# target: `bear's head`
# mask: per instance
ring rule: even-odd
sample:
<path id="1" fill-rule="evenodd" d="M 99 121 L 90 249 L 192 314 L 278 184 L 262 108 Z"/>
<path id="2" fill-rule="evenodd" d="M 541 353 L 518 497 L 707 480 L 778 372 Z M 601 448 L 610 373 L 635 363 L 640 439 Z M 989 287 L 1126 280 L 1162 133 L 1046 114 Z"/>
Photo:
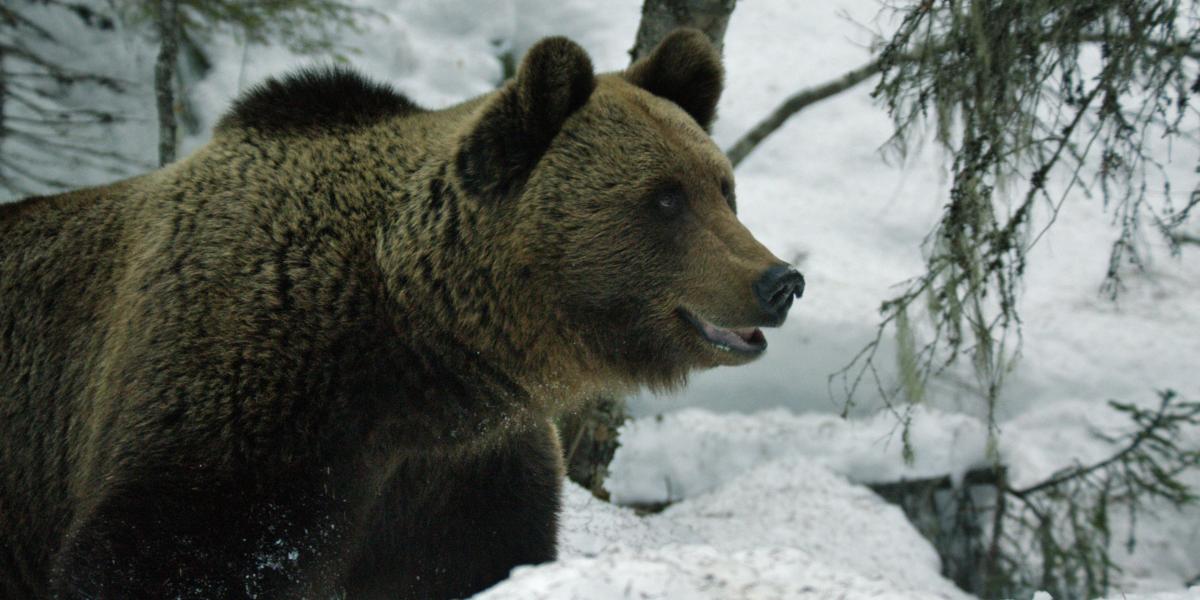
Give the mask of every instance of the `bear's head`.
<path id="1" fill-rule="evenodd" d="M 595 75 L 587 53 L 564 37 L 542 40 L 527 53 L 514 79 L 484 104 L 458 145 L 454 162 L 459 186 L 501 222 L 521 266 L 523 291 L 536 301 L 539 316 L 570 335 L 559 337 L 585 349 L 595 375 L 633 384 L 663 388 L 682 383 L 690 369 L 747 363 L 763 353 L 767 343 L 759 328 L 781 325 L 794 298 L 803 292 L 803 277 L 759 243 L 737 219 L 732 165 L 708 135 L 722 87 L 723 70 L 718 52 L 702 32 L 685 29 L 670 33 L 652 53 L 622 73 Z"/>

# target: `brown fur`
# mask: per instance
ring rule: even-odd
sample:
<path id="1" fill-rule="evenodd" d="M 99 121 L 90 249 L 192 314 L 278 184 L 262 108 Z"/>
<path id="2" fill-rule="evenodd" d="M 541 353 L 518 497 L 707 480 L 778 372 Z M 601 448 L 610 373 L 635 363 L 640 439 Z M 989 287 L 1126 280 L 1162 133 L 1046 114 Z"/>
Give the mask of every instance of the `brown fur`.
<path id="1" fill-rule="evenodd" d="M 0 206 L 0 534 L 1 598 L 323 597 L 342 589 L 352 598 L 462 596 L 500 580 L 514 565 L 552 560 L 562 459 L 548 415 L 599 389 L 680 384 L 689 370 L 746 361 L 708 346 L 679 316 L 681 306 L 728 327 L 762 322 L 749 285 L 776 260 L 733 216 L 730 165 L 705 134 L 719 91 L 720 61 L 702 33 L 679 31 L 629 74 L 594 76 L 584 51 L 564 38 L 547 39 L 531 49 L 515 79 L 499 91 L 435 113 L 342 72 L 305 74 L 252 91 L 222 122 L 211 143 L 177 164 L 113 185 Z M 655 201 L 665 193 L 682 199 L 671 211 Z M 696 77 L 660 66 L 695 65 Z"/>

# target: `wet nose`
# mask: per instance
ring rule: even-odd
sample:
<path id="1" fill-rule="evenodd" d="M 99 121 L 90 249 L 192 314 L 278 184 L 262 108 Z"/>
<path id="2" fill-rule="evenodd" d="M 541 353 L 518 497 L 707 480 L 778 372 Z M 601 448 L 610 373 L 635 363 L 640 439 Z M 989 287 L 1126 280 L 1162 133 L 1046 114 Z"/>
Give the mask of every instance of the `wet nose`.
<path id="1" fill-rule="evenodd" d="M 753 286 L 754 291 L 760 306 L 772 321 L 773 326 L 783 323 L 794 298 L 798 298 L 802 296 L 805 286 L 805 281 L 803 275 L 795 269 L 788 265 L 777 265 L 767 269 Z"/>

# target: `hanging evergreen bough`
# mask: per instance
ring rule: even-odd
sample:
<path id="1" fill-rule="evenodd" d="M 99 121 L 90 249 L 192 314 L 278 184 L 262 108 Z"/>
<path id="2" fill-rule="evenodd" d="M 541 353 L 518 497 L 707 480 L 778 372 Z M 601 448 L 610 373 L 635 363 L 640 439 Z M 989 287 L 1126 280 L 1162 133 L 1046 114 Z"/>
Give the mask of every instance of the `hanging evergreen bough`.
<path id="1" fill-rule="evenodd" d="M 1120 435 L 1095 434 L 1112 448 L 1111 454 L 1090 464 L 1076 464 L 1056 471 L 1042 481 L 1022 487 L 1013 487 L 1005 468 L 982 468 L 969 471 L 960 483 L 948 477 L 908 480 L 870 486 L 883 498 L 900 506 L 915 526 L 932 544 L 942 560 L 942 573 L 966 591 L 981 598 L 1030 598 L 1037 590 L 1048 591 L 1056 599 L 1108 597 L 1121 569 L 1113 554 L 1122 546 L 1131 551 L 1136 543 L 1136 523 L 1140 516 L 1159 510 L 1195 506 L 1200 498 L 1184 481 L 1185 472 L 1200 467 L 1200 403 L 1183 400 L 1169 389 L 1158 393 L 1158 405 L 1147 409 L 1131 403 L 1108 403 L 1131 423 Z"/>
<path id="2" fill-rule="evenodd" d="M 1184 238 L 1178 231 L 1200 201 L 1198 190 L 1181 197 L 1171 189 L 1161 158 L 1153 155 L 1149 143 L 1159 137 L 1191 141 L 1199 120 L 1191 95 L 1200 89 L 1200 15 L 1194 3 L 1177 0 L 1086 0 L 1074 3 L 1049 0 L 922 0 L 890 7 L 902 17 L 897 32 L 880 46 L 880 81 L 872 95 L 885 106 L 896 128 L 888 147 L 900 155 L 931 126 L 937 143 L 951 156 L 952 191 L 941 220 L 925 240 L 926 273 L 903 283 L 901 292 L 881 305 L 882 320 L 875 339 L 829 382 L 841 381 L 848 413 L 863 382 L 872 382 L 892 410 L 909 410 L 898 400 L 918 400 L 930 378 L 965 356 L 970 358 L 976 386 L 993 427 L 997 400 L 1005 378 L 1019 354 L 1021 336 L 1018 300 L 1027 255 L 1073 190 L 1099 194 L 1120 225 L 1103 289 L 1116 298 L 1125 266 L 1143 266 L 1142 237 L 1148 225 L 1160 231 L 1175 252 Z M 901 385 L 885 384 L 876 372 L 876 354 L 882 337 L 893 329 L 899 334 Z M 919 330 L 929 341 L 916 343 L 906 321 L 923 309 L 930 323 Z M 1035 230 L 1035 212 L 1044 226 Z"/>
<path id="3" fill-rule="evenodd" d="M 1186 471 L 1200 468 L 1200 448 L 1189 446 L 1181 440 L 1195 439 L 1194 430 L 1200 426 L 1200 402 L 1181 401 L 1171 389 L 1159 393 L 1159 406 L 1148 409 L 1129 403 L 1109 402 L 1110 406 L 1128 417 L 1136 428 L 1118 437 L 1102 437 L 1117 449 L 1110 457 L 1092 464 L 1074 466 L 1060 471 L 1040 483 L 1019 490 L 1005 485 L 993 513 L 992 550 L 983 569 L 986 588 L 978 593 L 984 597 L 1027 597 L 1035 590 L 1047 590 L 1056 598 L 1098 598 L 1106 595 L 1119 569 L 1111 557 L 1113 522 L 1120 517 L 1129 519 L 1128 534 L 1122 543 L 1130 551 L 1134 550 L 1137 517 L 1155 504 L 1179 508 L 1197 503 L 1200 498 L 1180 477 Z"/>
<path id="4" fill-rule="evenodd" d="M 925 397 L 929 381 L 957 362 L 969 359 L 975 387 L 993 429 L 1001 387 L 1021 351 L 1019 296 L 1028 253 L 1072 194 L 1101 197 L 1118 225 L 1102 290 L 1115 299 L 1122 288 L 1122 273 L 1144 267 L 1146 231 L 1158 230 L 1174 253 L 1195 236 L 1181 229 L 1200 201 L 1199 190 L 1173 191 L 1159 148 L 1176 141 L 1195 144 L 1200 118 L 1191 96 L 1200 90 L 1200 16 L 1196 3 L 1166 0 L 1056 2 L 1052 0 L 924 0 L 892 8 L 902 16 L 897 32 L 880 47 L 880 80 L 872 95 L 886 107 L 896 129 L 888 147 L 900 155 L 928 129 L 950 158 L 951 192 L 942 216 L 924 242 L 926 272 L 903 283 L 899 293 L 881 305 L 882 320 L 875 337 L 831 382 L 841 379 L 848 413 L 863 382 L 870 382 L 906 428 L 910 408 Z M 985 556 L 982 597 L 1018 597 L 1040 589 L 1059 597 L 1097 597 L 1106 593 L 1118 569 L 1111 558 L 1113 515 L 1128 514 L 1131 546 L 1136 516 L 1151 502 L 1179 506 L 1197 502 L 1179 474 L 1200 467 L 1200 450 L 1179 444 L 1181 428 L 1200 426 L 1200 404 L 1181 402 L 1165 391 L 1156 410 L 1111 403 L 1133 420 L 1137 430 L 1113 442 L 1119 449 L 1109 460 L 1068 469 L 1034 486 L 1018 490 L 1001 482 L 992 515 L 991 545 Z M 885 383 L 876 371 L 876 354 L 884 334 L 896 334 L 898 382 Z"/>

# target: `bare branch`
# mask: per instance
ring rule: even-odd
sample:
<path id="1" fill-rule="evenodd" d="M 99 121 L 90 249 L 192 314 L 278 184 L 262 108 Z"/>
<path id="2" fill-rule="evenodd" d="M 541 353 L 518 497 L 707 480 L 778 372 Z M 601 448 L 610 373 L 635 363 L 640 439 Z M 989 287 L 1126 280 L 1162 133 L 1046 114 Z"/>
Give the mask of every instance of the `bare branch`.
<path id="1" fill-rule="evenodd" d="M 795 114 L 806 108 L 850 89 L 877 74 L 881 71 L 884 61 L 882 56 L 827 82 L 797 92 L 787 98 L 770 114 L 744 135 L 728 149 L 726 153 L 735 168 L 763 141 L 781 127 Z M 1172 45 L 1149 44 L 1165 54 L 1181 54 L 1195 60 L 1200 61 L 1200 53 L 1189 45 L 1180 43 Z M 1106 41 L 1102 36 L 1092 35 L 1081 36 L 1081 42 L 1100 43 Z M 900 56 L 889 59 L 892 64 L 913 60 L 917 58 L 913 56 Z M 941 45 L 926 51 L 933 53 L 946 51 L 948 47 Z"/>
<path id="2" fill-rule="evenodd" d="M 845 91 L 879 73 L 881 66 L 881 61 L 877 59 L 844 74 L 835 79 L 820 85 L 797 92 L 788 98 L 766 118 L 739 139 L 726 153 L 735 168 L 767 137 L 776 131 L 793 115 L 807 107 Z"/>

